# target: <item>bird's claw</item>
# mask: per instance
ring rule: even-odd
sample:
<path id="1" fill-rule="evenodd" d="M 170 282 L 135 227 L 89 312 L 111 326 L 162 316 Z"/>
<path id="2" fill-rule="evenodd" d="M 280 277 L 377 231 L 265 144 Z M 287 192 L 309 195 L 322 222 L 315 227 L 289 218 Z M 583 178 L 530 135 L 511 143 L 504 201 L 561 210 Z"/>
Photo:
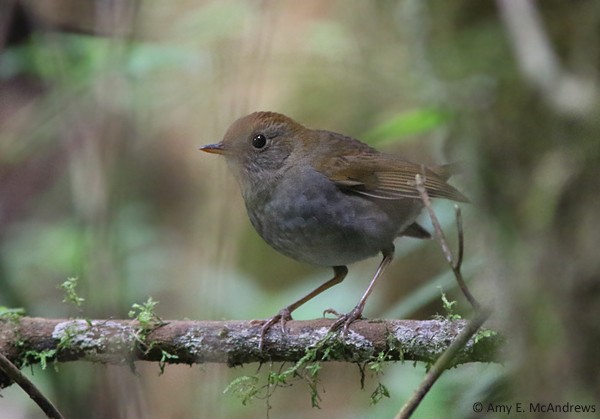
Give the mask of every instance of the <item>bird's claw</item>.
<path id="1" fill-rule="evenodd" d="M 350 325 L 357 320 L 362 319 L 362 310 L 358 307 L 356 307 L 347 314 L 340 315 L 334 323 L 330 326 L 329 332 L 334 332 L 338 330 L 342 327 L 342 334 L 346 335 L 348 331 Z"/>
<path id="2" fill-rule="evenodd" d="M 285 326 L 288 320 L 292 320 L 290 309 L 286 307 L 279 311 L 279 313 L 274 316 L 270 318 L 265 320 L 261 328 L 259 344 L 259 350 L 263 350 L 264 346 L 264 340 L 267 333 L 271 328 L 274 325 L 279 322 L 280 324 L 282 336 L 287 332 Z"/>
<path id="3" fill-rule="evenodd" d="M 323 317 L 324 317 L 328 314 L 332 314 L 338 317 L 342 316 L 341 315 L 339 312 L 334 309 L 330 308 L 323 310 Z"/>

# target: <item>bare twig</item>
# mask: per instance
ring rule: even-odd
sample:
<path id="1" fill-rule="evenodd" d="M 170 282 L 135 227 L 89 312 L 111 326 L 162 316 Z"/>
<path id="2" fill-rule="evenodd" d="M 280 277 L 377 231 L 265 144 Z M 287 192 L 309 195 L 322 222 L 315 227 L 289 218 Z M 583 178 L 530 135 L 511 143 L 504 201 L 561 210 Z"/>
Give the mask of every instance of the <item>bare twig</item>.
<path id="1" fill-rule="evenodd" d="M 458 234 L 458 258 L 454 258 L 438 219 L 432 207 L 430 198 L 424 186 L 424 177 L 418 173 L 415 177 L 416 187 L 427 210 L 431 219 L 438 242 L 447 261 L 450 266 L 463 293 L 476 312 L 476 317 L 468 323 L 465 328 L 437 360 L 431 368 L 413 395 L 406 403 L 397 415 L 395 419 L 405 419 L 411 416 L 434 384 L 445 370 L 455 363 L 455 357 L 488 318 L 490 313 L 486 310 L 482 310 L 479 304 L 471 294 L 463 278 L 461 270 L 464 252 L 464 235 L 462 225 L 462 215 L 459 207 L 455 205 L 456 219 Z"/>
<path id="2" fill-rule="evenodd" d="M 40 408 L 45 413 L 47 417 L 55 419 L 63 419 L 64 417 L 46 396 L 36 387 L 34 383 L 30 380 L 7 358 L 0 352 L 0 369 L 12 380 L 19 385 Z"/>
<path id="3" fill-rule="evenodd" d="M 444 371 L 453 365 L 454 359 L 456 355 L 469 341 L 475 334 L 490 315 L 490 311 L 482 310 L 477 313 L 476 317 L 472 319 L 442 355 L 434 364 L 430 369 L 422 382 L 394 419 L 405 419 L 410 418 L 425 396 Z"/>
<path id="4" fill-rule="evenodd" d="M 446 238 L 438 219 L 432 207 L 430 198 L 424 186 L 424 177 L 418 173 L 415 177 L 416 187 L 427 210 L 433 225 L 435 234 L 445 257 L 453 272 L 461 290 L 469 302 L 476 311 L 480 309 L 480 305 L 470 292 L 463 278 L 461 268 L 463 259 L 464 247 L 464 236 L 462 226 L 462 218 L 459 206 L 455 206 L 456 216 L 456 220 L 458 231 L 458 258 L 454 259 Z"/>
<path id="5" fill-rule="evenodd" d="M 458 235 L 458 256 L 456 261 L 453 265 L 453 270 L 461 270 L 463 260 L 464 252 L 464 237 L 462 219 L 462 215 L 460 207 L 457 205 L 454 206 L 455 210 L 456 220 Z"/>

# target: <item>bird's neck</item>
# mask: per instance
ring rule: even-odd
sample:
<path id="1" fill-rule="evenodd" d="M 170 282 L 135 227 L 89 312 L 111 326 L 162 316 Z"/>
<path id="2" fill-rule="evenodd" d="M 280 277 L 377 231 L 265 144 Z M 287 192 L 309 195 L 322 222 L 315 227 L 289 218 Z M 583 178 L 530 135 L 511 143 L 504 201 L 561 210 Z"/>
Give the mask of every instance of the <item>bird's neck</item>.
<path id="1" fill-rule="evenodd" d="M 281 174 L 274 172 L 276 173 L 265 173 L 261 176 L 250 176 L 245 179 L 238 179 L 238 181 L 242 195 L 246 204 L 261 206 L 261 204 L 268 201 L 279 183 L 281 178 Z"/>

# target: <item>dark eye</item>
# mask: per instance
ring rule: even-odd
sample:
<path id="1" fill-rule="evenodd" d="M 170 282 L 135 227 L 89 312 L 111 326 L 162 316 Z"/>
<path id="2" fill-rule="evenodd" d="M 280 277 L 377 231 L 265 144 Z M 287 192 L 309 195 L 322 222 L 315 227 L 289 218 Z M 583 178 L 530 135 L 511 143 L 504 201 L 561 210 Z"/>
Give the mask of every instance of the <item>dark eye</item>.
<path id="1" fill-rule="evenodd" d="M 254 148 L 259 149 L 263 148 L 266 144 L 267 140 L 265 136 L 261 134 L 257 134 L 252 140 L 252 145 Z"/>

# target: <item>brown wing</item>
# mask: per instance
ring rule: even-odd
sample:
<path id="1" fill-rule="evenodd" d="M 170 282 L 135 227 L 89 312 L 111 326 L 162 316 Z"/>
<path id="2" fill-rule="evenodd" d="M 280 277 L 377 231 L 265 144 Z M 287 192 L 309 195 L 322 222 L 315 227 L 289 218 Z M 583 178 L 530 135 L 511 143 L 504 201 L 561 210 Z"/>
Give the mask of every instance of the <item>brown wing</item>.
<path id="1" fill-rule="evenodd" d="M 430 197 L 435 198 L 443 198 L 461 202 L 468 202 L 467 198 L 455 188 L 447 183 L 444 178 L 445 174 L 439 175 L 435 171 L 424 166 L 402 160 L 396 157 L 379 153 L 371 149 L 354 154 L 330 158 L 328 164 L 318 166 L 327 168 L 323 173 L 341 187 L 364 195 L 382 199 L 421 198 L 416 187 L 415 176 L 419 173 L 424 179 L 424 186 Z"/>

